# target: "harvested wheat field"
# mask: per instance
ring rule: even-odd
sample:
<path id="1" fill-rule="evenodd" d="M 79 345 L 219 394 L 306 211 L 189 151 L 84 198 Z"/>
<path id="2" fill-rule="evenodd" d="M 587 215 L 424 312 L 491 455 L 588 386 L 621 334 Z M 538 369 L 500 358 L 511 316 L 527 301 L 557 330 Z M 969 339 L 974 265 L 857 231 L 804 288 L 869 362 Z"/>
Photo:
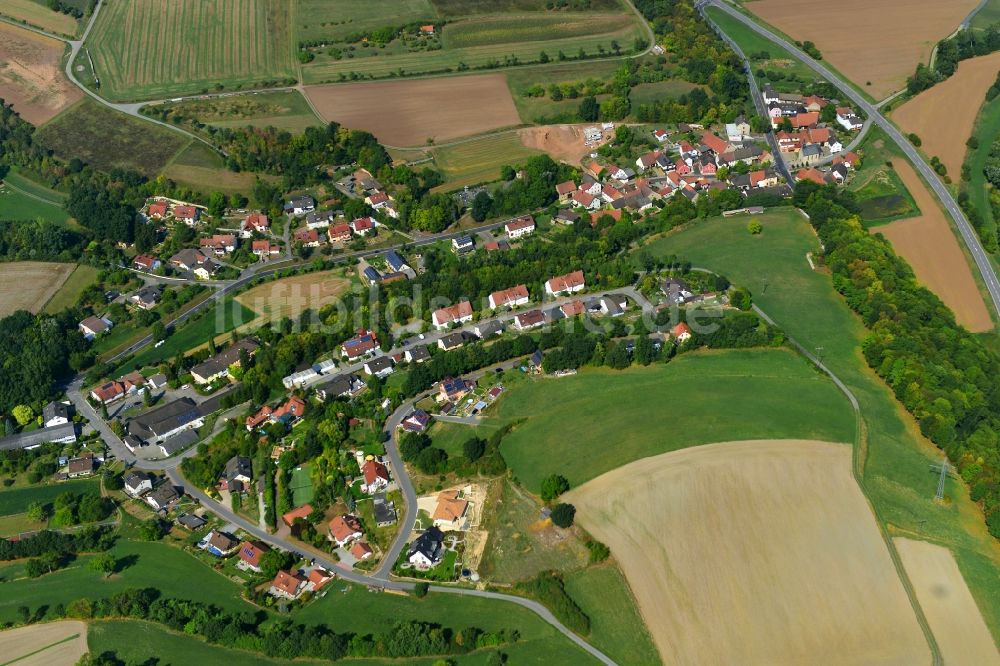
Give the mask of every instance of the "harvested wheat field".
<path id="1" fill-rule="evenodd" d="M 522 144 L 526 147 L 543 151 L 555 160 L 579 167 L 583 157 L 594 151 L 603 141 L 587 146 L 583 128 L 593 127 L 595 123 L 553 125 L 525 128 L 518 131 Z"/>
<path id="2" fill-rule="evenodd" d="M 931 543 L 903 538 L 895 538 L 894 542 L 916 595 L 940 649 L 945 664 L 974 664 L 980 666 L 1000 666 L 1000 654 L 950 550 Z"/>
<path id="3" fill-rule="evenodd" d="M 905 132 L 918 134 L 922 141 L 922 149 L 926 154 L 938 157 L 946 167 L 948 174 L 957 180 L 966 152 L 966 142 L 972 134 L 979 107 L 978 101 L 984 99 L 986 92 L 995 82 L 1000 65 L 1000 51 L 986 56 L 961 61 L 954 75 L 913 98 L 892 112 L 892 117 Z M 954 100 L 964 100 L 959 105 Z M 977 103 L 966 103 L 972 99 Z"/>
<path id="4" fill-rule="evenodd" d="M 838 4 L 819 0 L 758 0 L 745 4 L 746 8 L 797 40 L 814 42 L 825 59 L 875 99 L 881 99 L 904 87 L 906 79 L 920 62 L 926 63 L 935 44 L 952 33 L 979 0 L 844 0 Z"/>
<path id="5" fill-rule="evenodd" d="M 64 283 L 77 266 L 72 264 L 24 261 L 21 262 L 0 263 L 0 316 L 6 316 L 18 310 L 27 310 L 34 313 L 39 312 Z"/>
<path id="6" fill-rule="evenodd" d="M 4 663 L 15 663 L 19 666 L 74 666 L 88 650 L 87 637 L 87 626 L 84 622 L 67 620 L 23 627 L 0 632 L 0 652 L 3 656 Z"/>
<path id="7" fill-rule="evenodd" d="M 28 30 L 0 23 L 0 96 L 16 110 L 24 120 L 36 125 L 44 123 L 81 98 L 83 93 L 66 79 L 61 66 L 64 45 L 60 41 L 34 33 Z"/>
<path id="8" fill-rule="evenodd" d="M 757 440 L 699 446 L 635 461 L 571 490 L 564 500 L 577 506 L 577 522 L 609 547 L 624 571 L 664 663 L 678 665 L 805 664 L 839 666 L 870 664 L 909 666 L 930 663 L 929 650 L 869 506 L 851 474 L 852 450 L 850 445 L 801 440 Z"/>
<path id="9" fill-rule="evenodd" d="M 517 126 L 521 122 L 503 74 L 480 75 L 365 83 L 339 84 L 306 87 L 305 92 L 318 112 L 325 120 L 337 122 L 347 127 L 370 131 L 384 144 L 400 147 L 425 145 L 430 138 L 439 143 L 504 127 Z"/>
<path id="10" fill-rule="evenodd" d="M 937 295 L 954 312 L 957 322 L 974 332 L 991 330 L 993 325 L 989 312 L 973 276 L 970 266 L 957 239 L 937 202 L 909 163 L 903 160 L 895 160 L 893 164 L 896 172 L 913 197 L 922 214 L 916 217 L 900 220 L 881 226 L 875 229 L 888 239 L 896 252 L 911 265 L 918 280 Z"/>
<path id="11" fill-rule="evenodd" d="M 235 300 L 261 315 L 254 322 L 254 328 L 263 324 L 262 318 L 275 324 L 285 317 L 295 319 L 303 312 L 310 309 L 317 312 L 322 308 L 338 301 L 351 284 L 350 280 L 342 276 L 341 270 L 315 273 L 308 273 L 261 284 L 237 296 Z"/>

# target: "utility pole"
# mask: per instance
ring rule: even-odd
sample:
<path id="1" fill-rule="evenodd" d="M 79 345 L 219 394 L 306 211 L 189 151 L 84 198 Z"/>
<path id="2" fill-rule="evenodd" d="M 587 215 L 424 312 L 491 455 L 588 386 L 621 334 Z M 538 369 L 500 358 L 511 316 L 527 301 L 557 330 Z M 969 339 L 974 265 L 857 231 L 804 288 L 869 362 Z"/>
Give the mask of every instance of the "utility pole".
<path id="1" fill-rule="evenodd" d="M 941 464 L 936 465 L 932 463 L 930 466 L 930 470 L 939 473 L 939 477 L 935 499 L 936 502 L 942 502 L 944 498 L 945 481 L 952 468 L 947 459 L 945 456 Z"/>

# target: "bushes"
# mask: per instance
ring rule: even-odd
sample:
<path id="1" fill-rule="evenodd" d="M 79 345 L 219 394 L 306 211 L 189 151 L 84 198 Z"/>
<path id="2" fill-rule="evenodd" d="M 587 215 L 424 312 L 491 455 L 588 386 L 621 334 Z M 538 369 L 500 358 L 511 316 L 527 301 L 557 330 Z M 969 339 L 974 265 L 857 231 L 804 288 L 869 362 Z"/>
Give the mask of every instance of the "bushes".
<path id="1" fill-rule="evenodd" d="M 563 580 L 560 574 L 554 571 L 548 571 L 538 574 L 534 579 L 516 584 L 516 590 L 536 599 L 544 605 L 564 624 L 573 631 L 581 635 L 588 635 L 590 631 L 590 619 L 568 594 L 565 589 Z"/>
<path id="2" fill-rule="evenodd" d="M 110 529 L 106 527 L 90 527 L 71 534 L 65 534 L 44 530 L 39 532 L 32 537 L 16 541 L 0 540 L 0 561 L 18 559 L 28 557 L 37 557 L 46 553 L 71 554 L 86 552 L 105 551 L 113 545 L 114 539 Z"/>
<path id="3" fill-rule="evenodd" d="M 557 526 L 563 528 L 567 528 L 573 526 L 576 510 L 572 504 L 560 503 L 553 508 L 551 515 L 552 522 Z"/>
<path id="4" fill-rule="evenodd" d="M 570 486 L 568 480 L 563 476 L 556 474 L 552 474 L 543 479 L 541 486 L 541 496 L 542 500 L 547 502 L 555 499 L 565 492 L 569 490 Z"/>

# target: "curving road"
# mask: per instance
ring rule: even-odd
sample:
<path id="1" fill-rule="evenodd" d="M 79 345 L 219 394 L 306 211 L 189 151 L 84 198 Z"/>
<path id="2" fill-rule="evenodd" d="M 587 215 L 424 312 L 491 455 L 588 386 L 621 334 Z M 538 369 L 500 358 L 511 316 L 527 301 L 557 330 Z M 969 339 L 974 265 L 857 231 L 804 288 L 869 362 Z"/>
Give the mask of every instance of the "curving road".
<path id="1" fill-rule="evenodd" d="M 845 81 L 822 64 L 809 56 L 796 46 L 757 23 L 722 0 L 698 0 L 698 9 L 713 6 L 723 11 L 761 36 L 783 47 L 808 67 L 840 89 L 851 101 L 867 115 L 869 121 L 883 129 L 892 141 L 897 144 L 941 202 L 958 229 L 963 241 L 970 252 L 990 296 L 994 312 L 1000 313 L 1000 282 L 991 263 L 989 256 L 983 248 L 974 229 L 964 215 L 957 203 L 938 176 L 922 158 L 917 150 L 889 120 L 882 115 L 876 105 L 868 101 Z"/>

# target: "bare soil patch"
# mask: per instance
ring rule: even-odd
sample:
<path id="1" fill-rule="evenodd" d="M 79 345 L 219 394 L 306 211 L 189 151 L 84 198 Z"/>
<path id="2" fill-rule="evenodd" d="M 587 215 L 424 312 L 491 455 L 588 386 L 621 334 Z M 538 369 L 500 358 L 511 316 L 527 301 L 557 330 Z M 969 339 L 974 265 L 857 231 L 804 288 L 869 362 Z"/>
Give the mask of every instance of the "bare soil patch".
<path id="1" fill-rule="evenodd" d="M 286 316 L 294 320 L 303 312 L 309 309 L 318 312 L 321 308 L 336 302 L 351 284 L 350 280 L 342 276 L 340 270 L 315 273 L 308 273 L 261 284 L 237 296 L 236 300 L 257 313 L 265 320 L 276 323 Z M 263 324 L 259 317 L 255 322 L 255 327 Z"/>
<path id="2" fill-rule="evenodd" d="M 45 122 L 81 98 L 83 93 L 66 79 L 60 64 L 64 48 L 60 41 L 34 33 L 28 30 L 0 23 L 0 96 L 8 103 L 28 122 L 37 125 Z"/>
<path id="3" fill-rule="evenodd" d="M 426 144 L 429 138 L 439 143 L 504 127 L 517 126 L 521 122 L 503 74 L 477 75 L 381 82 L 306 86 L 305 91 L 315 108 L 326 121 L 335 121 L 347 127 L 370 131 L 383 143 L 394 146 L 416 146 Z"/>
<path id="4" fill-rule="evenodd" d="M 519 130 L 520 141 L 527 147 L 543 151 L 555 160 L 579 167 L 583 159 L 597 148 L 603 140 L 588 147 L 584 134 L 584 128 L 596 126 L 592 123 L 586 124 L 571 124 L 551 125 L 526 128 Z"/>
<path id="5" fill-rule="evenodd" d="M 952 178 L 959 178 L 966 150 L 966 142 L 972 134 L 979 107 L 978 103 L 967 103 L 966 100 L 983 100 L 987 90 L 992 86 L 1000 69 L 1000 51 L 989 55 L 962 61 L 954 75 L 944 81 L 921 93 L 892 112 L 892 117 L 905 132 L 917 134 L 921 138 L 923 151 L 929 155 L 939 157 Z M 956 105 L 955 100 L 964 100 Z"/>
<path id="6" fill-rule="evenodd" d="M 761 440 L 723 443 L 690 448 L 637 461 L 603 475 L 571 491 L 564 500 L 577 505 L 577 522 L 608 546 L 623 569 L 665 664 L 718 664 L 909 665 L 929 662 L 929 651 L 870 508 L 851 474 L 851 446 L 804 440 Z"/>
<path id="7" fill-rule="evenodd" d="M 0 316 L 6 316 L 18 310 L 27 310 L 33 313 L 39 312 L 64 283 L 77 266 L 73 264 L 25 261 L 21 262 L 0 263 Z"/>
<path id="8" fill-rule="evenodd" d="M 894 165 L 895 170 L 922 212 L 920 216 L 897 221 L 875 228 L 890 241 L 895 251 L 911 265 L 918 280 L 937 295 L 954 313 L 957 321 L 974 333 L 993 329 L 993 323 L 986 305 L 976 283 L 966 257 L 940 207 L 910 164 L 902 160 L 895 160 Z"/>
<path id="9" fill-rule="evenodd" d="M 20 666 L 74 666 L 83 654 L 88 651 L 87 638 L 87 626 L 84 622 L 67 620 L 23 627 L 0 632 L 0 653 L 6 663 L 15 662 Z"/>
<path id="10" fill-rule="evenodd" d="M 860 87 L 877 99 L 881 99 L 904 86 L 906 77 L 912 73 L 919 62 L 928 62 L 933 47 L 941 39 L 951 34 L 978 0 L 849 0 L 833 3 L 816 0 L 759 0 L 746 4 L 746 8 L 797 40 L 814 42 L 826 59 Z"/>
<path id="11" fill-rule="evenodd" d="M 922 609 L 938 644 L 946 664 L 976 664 L 980 666 L 1000 666 L 1000 654 L 950 550 L 931 543 L 903 538 L 895 538 L 894 542 Z"/>

